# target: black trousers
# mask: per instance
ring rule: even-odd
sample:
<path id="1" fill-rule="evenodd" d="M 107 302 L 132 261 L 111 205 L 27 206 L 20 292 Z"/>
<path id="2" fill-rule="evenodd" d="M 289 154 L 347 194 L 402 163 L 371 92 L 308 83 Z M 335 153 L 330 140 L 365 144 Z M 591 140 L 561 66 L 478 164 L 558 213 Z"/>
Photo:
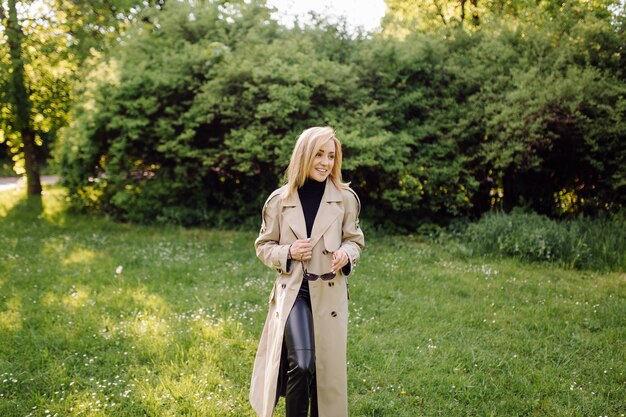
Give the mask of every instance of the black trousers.
<path id="1" fill-rule="evenodd" d="M 310 403 L 311 417 L 318 417 L 317 402 L 317 393 L 315 371 L 315 351 L 312 315 L 308 281 L 303 281 L 296 300 L 286 321 L 285 334 L 285 342 L 287 349 L 288 370 L 287 375 L 286 404 L 286 417 L 307 417 Z"/>

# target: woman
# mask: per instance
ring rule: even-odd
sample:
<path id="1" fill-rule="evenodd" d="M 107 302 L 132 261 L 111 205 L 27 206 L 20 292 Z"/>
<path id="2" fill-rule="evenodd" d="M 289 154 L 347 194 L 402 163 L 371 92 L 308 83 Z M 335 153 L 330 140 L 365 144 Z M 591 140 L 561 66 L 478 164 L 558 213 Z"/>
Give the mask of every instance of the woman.
<path id="1" fill-rule="evenodd" d="M 355 193 L 342 181 L 341 170 L 342 155 L 340 143 L 331 127 L 314 127 L 304 131 L 296 142 L 287 171 L 287 183 L 269 196 L 263 208 L 263 221 L 259 236 L 255 241 L 256 253 L 263 263 L 276 270 L 278 274 L 269 298 L 269 310 L 258 349 L 251 383 L 250 402 L 260 417 L 271 417 L 280 394 L 286 396 L 286 417 L 306 417 L 310 406 L 311 417 L 348 417 L 347 393 L 346 350 L 348 313 L 348 287 L 346 278 L 354 268 L 364 244 L 364 237 L 359 225 L 360 202 Z"/>

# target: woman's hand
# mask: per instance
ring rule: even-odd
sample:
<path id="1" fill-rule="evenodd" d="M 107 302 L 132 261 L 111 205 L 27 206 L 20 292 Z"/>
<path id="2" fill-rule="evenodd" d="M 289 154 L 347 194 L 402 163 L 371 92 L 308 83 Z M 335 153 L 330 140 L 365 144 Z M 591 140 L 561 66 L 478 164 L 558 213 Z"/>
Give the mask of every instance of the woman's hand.
<path id="1" fill-rule="evenodd" d="M 309 239 L 301 239 L 295 241 L 291 244 L 290 253 L 292 259 L 299 261 L 306 261 L 312 259 L 312 247 Z"/>
<path id="2" fill-rule="evenodd" d="M 335 273 L 336 272 L 342 268 L 349 262 L 349 258 L 345 250 L 341 249 L 339 249 L 334 252 L 333 253 L 333 259 L 331 268 L 331 272 Z"/>

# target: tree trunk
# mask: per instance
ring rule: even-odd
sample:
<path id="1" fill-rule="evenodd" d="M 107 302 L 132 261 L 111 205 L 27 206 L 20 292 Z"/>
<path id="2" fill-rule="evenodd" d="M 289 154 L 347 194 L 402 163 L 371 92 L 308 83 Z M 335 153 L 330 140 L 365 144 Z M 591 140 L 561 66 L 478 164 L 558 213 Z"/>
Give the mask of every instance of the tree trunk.
<path id="1" fill-rule="evenodd" d="M 33 132 L 32 130 L 23 130 L 21 133 L 23 144 L 23 148 L 25 160 L 25 166 L 27 181 L 27 193 L 29 196 L 40 195 L 42 190 L 39 166 L 37 159 L 37 150 Z"/>
<path id="2" fill-rule="evenodd" d="M 17 16 L 16 5 L 16 0 L 8 0 L 8 18 L 4 15 L 4 11 L 0 10 L 2 16 L 4 20 L 10 53 L 10 66 L 12 71 L 9 76 L 10 91 L 9 98 L 13 107 L 14 121 L 14 129 L 21 133 L 27 179 L 27 192 L 29 196 L 41 194 L 41 187 L 40 172 L 37 157 L 37 146 L 35 142 L 35 133 L 32 127 L 30 118 L 32 105 L 25 83 L 24 68 L 24 63 L 22 55 L 22 43 L 24 35 Z"/>
<path id="3" fill-rule="evenodd" d="M 478 27 L 480 26 L 480 18 L 478 10 L 478 0 L 470 0 L 470 3 L 474 8 L 472 12 L 472 22 L 473 26 Z"/>
<path id="4" fill-rule="evenodd" d="M 467 0 L 460 0 L 461 12 L 460 20 L 461 24 L 462 27 L 465 19 L 465 5 Z"/>

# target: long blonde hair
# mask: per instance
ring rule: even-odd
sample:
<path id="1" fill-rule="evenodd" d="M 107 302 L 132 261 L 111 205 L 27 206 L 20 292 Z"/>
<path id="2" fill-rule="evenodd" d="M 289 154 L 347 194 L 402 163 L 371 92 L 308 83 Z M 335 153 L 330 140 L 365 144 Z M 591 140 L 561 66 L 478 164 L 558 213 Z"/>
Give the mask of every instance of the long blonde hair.
<path id="1" fill-rule="evenodd" d="M 289 165 L 286 171 L 286 187 L 283 193 L 283 198 L 287 198 L 306 182 L 316 155 L 320 149 L 328 140 L 332 139 L 335 144 L 335 155 L 334 164 L 328 178 L 339 189 L 347 188 L 349 184 L 343 182 L 341 173 L 342 157 L 342 151 L 341 144 L 335 135 L 334 130 L 330 127 L 327 126 L 323 127 L 312 127 L 303 131 L 297 140 L 293 150 Z"/>

